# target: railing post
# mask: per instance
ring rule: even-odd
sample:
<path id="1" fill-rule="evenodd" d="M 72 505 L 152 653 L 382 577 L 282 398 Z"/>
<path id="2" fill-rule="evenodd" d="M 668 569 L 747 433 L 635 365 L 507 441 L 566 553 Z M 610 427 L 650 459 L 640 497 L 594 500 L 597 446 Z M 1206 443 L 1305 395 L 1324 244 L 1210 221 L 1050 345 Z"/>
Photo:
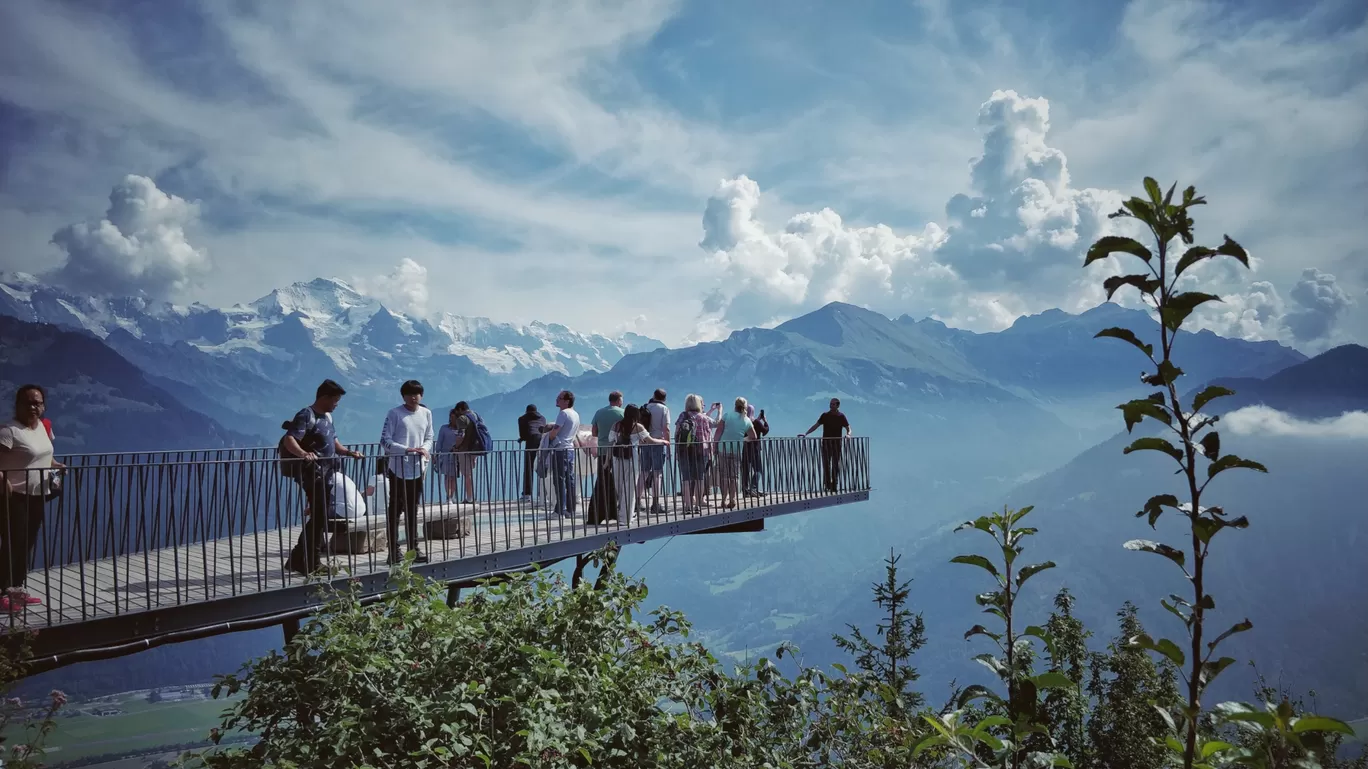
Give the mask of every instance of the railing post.
<path id="1" fill-rule="evenodd" d="M 284 620 L 281 624 L 284 637 L 284 644 L 288 646 L 300 630 L 300 622 L 298 617 L 292 617 Z"/>
<path id="2" fill-rule="evenodd" d="M 461 590 L 461 585 L 457 583 L 448 584 L 447 595 L 447 603 L 448 607 L 453 608 L 459 603 Z"/>

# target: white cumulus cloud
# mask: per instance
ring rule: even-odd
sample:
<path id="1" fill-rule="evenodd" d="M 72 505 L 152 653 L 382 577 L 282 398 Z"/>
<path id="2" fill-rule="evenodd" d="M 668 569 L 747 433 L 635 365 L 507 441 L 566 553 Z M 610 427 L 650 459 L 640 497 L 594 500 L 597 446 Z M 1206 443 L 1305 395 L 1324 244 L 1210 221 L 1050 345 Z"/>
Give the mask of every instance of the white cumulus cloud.
<path id="1" fill-rule="evenodd" d="M 66 254 L 67 260 L 49 276 L 79 292 L 106 295 L 139 295 L 157 299 L 171 298 L 191 287 L 211 266 L 207 252 L 187 241 L 186 229 L 198 219 L 198 204 L 162 192 L 150 178 L 129 174 L 111 190 L 109 207 L 102 221 L 71 224 L 60 229 L 52 236 L 52 242 Z"/>
<path id="2" fill-rule="evenodd" d="M 760 186 L 745 175 L 723 181 L 706 205 L 700 247 L 708 253 L 708 273 L 717 276 L 704 301 L 695 339 L 715 337 L 729 328 L 764 324 L 835 301 L 850 301 L 894 313 L 927 314 L 967 328 L 999 329 L 1021 314 L 1056 306 L 1078 310 L 1102 300 L 1097 277 L 1081 271 L 1081 251 L 1098 236 L 1114 230 L 1106 215 L 1118 208 L 1122 195 L 1111 191 L 1072 188 L 1064 154 L 1046 144 L 1050 111 L 1046 99 L 1022 97 L 1013 91 L 996 91 L 979 111 L 984 152 L 972 163 L 970 193 L 955 195 L 946 206 L 948 225 L 930 222 L 916 232 L 901 234 L 886 226 L 852 227 L 829 208 L 792 217 L 779 233 L 768 230 L 759 217 Z"/>
<path id="3" fill-rule="evenodd" d="M 1302 277 L 1289 294 L 1299 307 L 1288 315 L 1286 321 L 1294 338 L 1300 341 L 1316 341 L 1329 336 L 1337 320 L 1354 301 L 1337 283 L 1336 276 L 1314 268 L 1303 270 Z"/>
<path id="4" fill-rule="evenodd" d="M 1242 408 L 1224 415 L 1223 422 L 1228 430 L 1241 435 L 1257 435 L 1368 440 L 1368 412 L 1360 411 L 1346 412 L 1336 417 L 1318 420 L 1304 420 L 1266 406 L 1258 405 Z"/>
<path id="5" fill-rule="evenodd" d="M 422 317 L 427 315 L 429 307 L 428 269 L 411 258 L 404 257 L 392 272 L 387 275 L 351 279 L 351 282 L 358 291 L 379 300 L 388 308 L 411 316 Z"/>

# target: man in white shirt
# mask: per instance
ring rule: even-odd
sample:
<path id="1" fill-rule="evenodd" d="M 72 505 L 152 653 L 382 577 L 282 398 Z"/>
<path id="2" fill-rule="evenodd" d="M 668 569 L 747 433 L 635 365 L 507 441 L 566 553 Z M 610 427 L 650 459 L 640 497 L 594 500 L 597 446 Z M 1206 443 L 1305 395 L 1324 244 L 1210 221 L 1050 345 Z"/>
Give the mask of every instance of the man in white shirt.
<path id="1" fill-rule="evenodd" d="M 566 389 L 557 394 L 556 404 L 560 410 L 555 423 L 547 432 L 551 449 L 554 481 L 558 493 L 556 501 L 556 514 L 566 517 L 575 515 L 576 499 L 574 464 L 575 441 L 580 427 L 580 417 L 573 407 L 575 399 L 574 393 Z"/>
<path id="2" fill-rule="evenodd" d="M 386 473 L 389 490 L 387 515 L 388 563 L 393 564 L 399 562 L 398 545 L 398 526 L 401 511 L 404 517 L 407 550 L 414 553 L 414 563 L 426 563 L 429 559 L 417 550 L 416 543 L 418 536 L 417 510 L 421 501 L 423 477 L 434 440 L 434 430 L 431 412 L 421 404 L 424 389 L 420 382 L 411 379 L 400 386 L 404 403 L 392 409 L 387 413 L 380 440 L 381 447 L 388 459 Z"/>

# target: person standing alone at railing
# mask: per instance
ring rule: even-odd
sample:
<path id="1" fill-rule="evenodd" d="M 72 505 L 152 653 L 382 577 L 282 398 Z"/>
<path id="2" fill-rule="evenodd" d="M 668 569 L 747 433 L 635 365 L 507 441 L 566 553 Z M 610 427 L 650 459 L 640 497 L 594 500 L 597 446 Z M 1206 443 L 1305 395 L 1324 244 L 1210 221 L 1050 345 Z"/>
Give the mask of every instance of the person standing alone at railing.
<path id="1" fill-rule="evenodd" d="M 575 514 L 577 495 L 575 473 L 575 442 L 580 426 L 580 418 L 574 407 L 575 397 L 572 391 L 564 390 L 557 394 L 556 404 L 559 410 L 555 424 L 546 431 L 552 453 L 552 472 L 556 490 L 555 513 L 563 517 L 571 517 Z"/>
<path id="2" fill-rule="evenodd" d="M 546 420 L 539 412 L 534 404 L 529 404 L 524 415 L 518 417 L 518 441 L 524 444 L 524 453 L 522 491 L 522 501 L 531 502 L 533 493 L 533 483 L 536 467 L 538 450 L 541 445 L 542 434 L 546 429 Z"/>
<path id="3" fill-rule="evenodd" d="M 362 458 L 363 454 L 345 448 L 337 438 L 332 416 L 346 392 L 337 382 L 327 378 L 317 389 L 315 402 L 299 411 L 292 420 L 283 426 L 286 431 L 280 442 L 278 449 L 282 463 L 282 473 L 296 482 L 306 497 L 310 511 L 298 541 L 290 555 L 288 565 L 291 570 L 308 576 L 322 567 L 320 552 L 329 527 L 327 511 L 332 510 L 335 491 L 334 474 L 338 465 L 338 457 Z M 339 529 L 346 525 L 334 522 Z"/>
<path id="4" fill-rule="evenodd" d="M 44 516 L 44 503 L 61 491 L 57 474 L 64 466 L 55 461 L 52 437 L 43 417 L 46 406 L 46 392 L 37 384 L 25 384 L 16 393 L 13 420 L 0 427 L 0 473 L 3 477 L 3 497 L 0 501 L 0 579 L 4 580 L 4 595 L 0 597 L 0 611 L 20 611 L 24 606 L 40 604 L 42 600 L 27 593 L 24 587 Z"/>
<path id="5" fill-rule="evenodd" d="M 400 560 L 398 545 L 398 527 L 401 513 L 404 519 L 407 551 L 414 553 L 414 563 L 426 563 L 429 559 L 417 549 L 418 529 L 417 515 L 422 495 L 423 478 L 434 441 L 433 419 L 430 410 L 420 404 L 425 390 L 418 380 L 407 380 L 401 387 L 402 405 L 392 408 L 387 414 L 382 430 L 380 445 L 388 460 L 386 473 L 389 490 L 389 503 L 387 511 L 388 563 L 392 565 Z"/>
<path id="6" fill-rule="evenodd" d="M 804 438 L 819 427 L 823 429 L 820 452 L 825 490 L 836 493 L 840 475 L 843 449 L 843 440 L 853 435 L 847 418 L 840 410 L 840 399 L 832 398 L 829 404 L 829 410 L 821 415 L 809 430 L 798 435 Z"/>

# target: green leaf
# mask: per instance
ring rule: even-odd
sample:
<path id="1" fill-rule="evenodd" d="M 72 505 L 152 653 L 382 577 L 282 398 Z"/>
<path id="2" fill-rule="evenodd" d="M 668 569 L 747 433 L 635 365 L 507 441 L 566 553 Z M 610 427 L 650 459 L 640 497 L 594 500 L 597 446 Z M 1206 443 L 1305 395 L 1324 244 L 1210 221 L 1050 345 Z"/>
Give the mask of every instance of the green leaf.
<path id="1" fill-rule="evenodd" d="M 1074 682 L 1062 673 L 1055 671 L 1049 671 L 1029 678 L 1038 689 L 1072 689 L 1076 688 Z"/>
<path id="2" fill-rule="evenodd" d="M 1032 625 L 1027 627 L 1022 634 L 1024 636 L 1034 637 L 1040 639 L 1046 646 L 1052 656 L 1055 652 L 1055 643 L 1053 635 L 1047 630 L 1039 626 Z"/>
<path id="3" fill-rule="evenodd" d="M 1192 406 L 1194 412 L 1200 412 L 1203 407 L 1213 400 L 1223 397 L 1234 395 L 1235 391 L 1220 386 L 1212 385 L 1205 388 L 1197 394 L 1194 398 Z"/>
<path id="4" fill-rule="evenodd" d="M 1127 432 L 1132 431 L 1133 427 L 1143 421 L 1146 416 L 1172 426 L 1172 417 L 1165 407 L 1151 398 L 1133 400 L 1115 407 L 1123 412 Z"/>
<path id="5" fill-rule="evenodd" d="M 1201 668 L 1201 681 L 1203 686 L 1209 685 L 1221 672 L 1235 662 L 1234 658 L 1227 657 L 1223 657 L 1217 660 L 1202 663 Z"/>
<path id="6" fill-rule="evenodd" d="M 996 641 L 1001 641 L 1001 634 L 990 632 L 984 625 L 976 625 L 964 634 L 965 641 L 975 635 L 982 635 L 987 636 Z"/>
<path id="7" fill-rule="evenodd" d="M 1209 758 L 1217 753 L 1229 750 L 1234 747 L 1231 743 L 1218 740 L 1211 740 L 1202 744 L 1200 756 L 1204 760 Z"/>
<path id="8" fill-rule="evenodd" d="M 974 565 L 986 570 L 996 578 L 1001 580 L 1001 576 L 993 563 L 983 556 L 970 554 L 957 556 L 951 559 L 951 563 Z"/>
<path id="9" fill-rule="evenodd" d="M 1333 718 L 1314 715 L 1304 715 L 1293 722 L 1291 729 L 1294 734 L 1301 734 L 1311 732 L 1329 732 L 1336 733 L 1351 737 L 1355 736 L 1355 732 L 1348 724 Z"/>
<path id="10" fill-rule="evenodd" d="M 1180 668 L 1185 664 L 1185 655 L 1174 642 L 1166 638 L 1162 638 L 1157 641 L 1147 634 L 1142 633 L 1129 639 L 1128 643 L 1131 647 L 1155 652 L 1161 654 L 1176 666 Z"/>
<path id="11" fill-rule="evenodd" d="M 1042 571 L 1055 567 L 1055 563 L 1051 561 L 1025 566 L 1019 572 L 1017 578 L 1017 585 L 1019 589 L 1029 578 Z"/>
<path id="12" fill-rule="evenodd" d="M 1221 518 L 1204 516 L 1192 520 L 1192 528 L 1202 543 L 1209 543 L 1214 534 L 1225 528 L 1248 528 L 1249 522 L 1246 516 L 1242 516 L 1229 520 Z"/>
<path id="13" fill-rule="evenodd" d="M 1153 345 L 1142 343 L 1132 330 L 1119 327 L 1113 327 L 1101 330 L 1095 334 L 1094 338 L 1115 338 L 1128 342 L 1139 349 L 1153 360 Z"/>
<path id="14" fill-rule="evenodd" d="M 1214 706 L 1212 710 L 1218 721 L 1225 722 L 1240 722 L 1257 724 L 1267 729 L 1276 729 L 1276 720 L 1274 714 L 1262 709 L 1257 709 L 1245 703 L 1233 702 L 1224 702 Z"/>
<path id="15" fill-rule="evenodd" d="M 1137 539 L 1128 541 L 1123 545 L 1125 549 L 1139 551 L 1155 553 L 1167 558 L 1181 567 L 1185 567 L 1185 553 L 1167 545 L 1146 540 Z"/>
<path id="16" fill-rule="evenodd" d="M 1143 245 L 1132 238 L 1116 236 L 1106 236 L 1097 240 L 1089 249 L 1085 257 L 1084 268 L 1096 260 L 1107 258 L 1113 253 L 1127 253 L 1138 257 L 1148 263 L 1152 258 L 1151 252 Z"/>
<path id="17" fill-rule="evenodd" d="M 1160 309 L 1160 318 L 1165 327 L 1172 331 L 1178 330 L 1186 318 L 1201 304 L 1214 301 L 1221 301 L 1218 296 L 1201 292 L 1183 292 L 1182 293 L 1170 296 L 1167 301 Z"/>
<path id="18" fill-rule="evenodd" d="M 1220 473 L 1230 469 L 1241 468 L 1254 470 L 1264 473 L 1268 472 L 1267 467 L 1256 461 L 1243 459 L 1233 454 L 1228 454 L 1221 457 L 1208 466 L 1208 479 L 1213 478 Z"/>
<path id="19" fill-rule="evenodd" d="M 1160 494 L 1151 497 L 1145 504 L 1142 510 L 1136 513 L 1136 517 L 1147 516 L 1149 525 L 1154 528 L 1157 521 L 1162 514 L 1164 507 L 1178 508 L 1179 502 L 1175 495 L 1169 494 Z"/>
<path id="20" fill-rule="evenodd" d="M 1234 258 L 1247 268 L 1249 267 L 1248 256 L 1246 252 L 1241 245 L 1234 241 L 1227 235 L 1223 235 L 1224 241 L 1222 245 L 1216 249 L 1219 254 Z"/>
<path id="21" fill-rule="evenodd" d="M 984 654 L 976 655 L 973 659 L 993 672 L 1000 677 L 1005 677 L 1008 671 L 1007 667 L 993 655 L 985 653 Z"/>
<path id="22" fill-rule="evenodd" d="M 988 699 L 998 703 L 1002 702 L 1001 697 L 991 690 L 984 686 L 975 684 L 967 687 L 960 693 L 957 703 L 957 707 L 963 708 L 970 702 L 977 699 Z M 1010 722 L 1004 719 L 1003 724 Z M 980 721 L 980 726 L 984 723 Z"/>
<path id="23" fill-rule="evenodd" d="M 1194 246 L 1185 251 L 1175 267 L 1175 276 L 1178 276 L 1195 264 L 1200 261 L 1217 255 L 1217 250 L 1202 246 Z"/>
<path id="24" fill-rule="evenodd" d="M 1181 462 L 1184 457 L 1183 452 L 1165 439 L 1157 437 L 1143 437 L 1133 442 L 1123 450 L 1124 455 L 1137 451 L 1148 450 L 1159 451 L 1167 454 Z"/>
<path id="25" fill-rule="evenodd" d="M 1175 381 L 1184 374 L 1183 370 L 1168 360 L 1158 362 L 1157 373 L 1153 375 L 1147 375 L 1142 377 L 1142 382 L 1151 386 L 1167 386 Z"/>
<path id="26" fill-rule="evenodd" d="M 1220 438 L 1218 432 L 1213 431 L 1203 436 L 1200 442 L 1203 455 L 1210 460 L 1216 460 L 1220 452 Z"/>
<path id="27" fill-rule="evenodd" d="M 1236 624 L 1218 636 L 1207 645 L 1209 651 L 1213 651 L 1219 644 L 1227 638 L 1233 635 L 1251 630 L 1253 627 L 1252 623 L 1247 618 Z"/>
<path id="28" fill-rule="evenodd" d="M 1117 290 L 1128 285 L 1132 286 L 1144 294 L 1153 295 L 1162 285 L 1161 281 L 1146 274 L 1130 274 L 1110 277 L 1104 280 L 1103 285 L 1106 294 L 1106 298 L 1109 302 Z"/>
<path id="29" fill-rule="evenodd" d="M 1143 181 L 1143 185 L 1152 203 L 1156 206 L 1160 206 L 1164 205 L 1161 189 L 1156 180 L 1150 177 L 1145 177 Z"/>

